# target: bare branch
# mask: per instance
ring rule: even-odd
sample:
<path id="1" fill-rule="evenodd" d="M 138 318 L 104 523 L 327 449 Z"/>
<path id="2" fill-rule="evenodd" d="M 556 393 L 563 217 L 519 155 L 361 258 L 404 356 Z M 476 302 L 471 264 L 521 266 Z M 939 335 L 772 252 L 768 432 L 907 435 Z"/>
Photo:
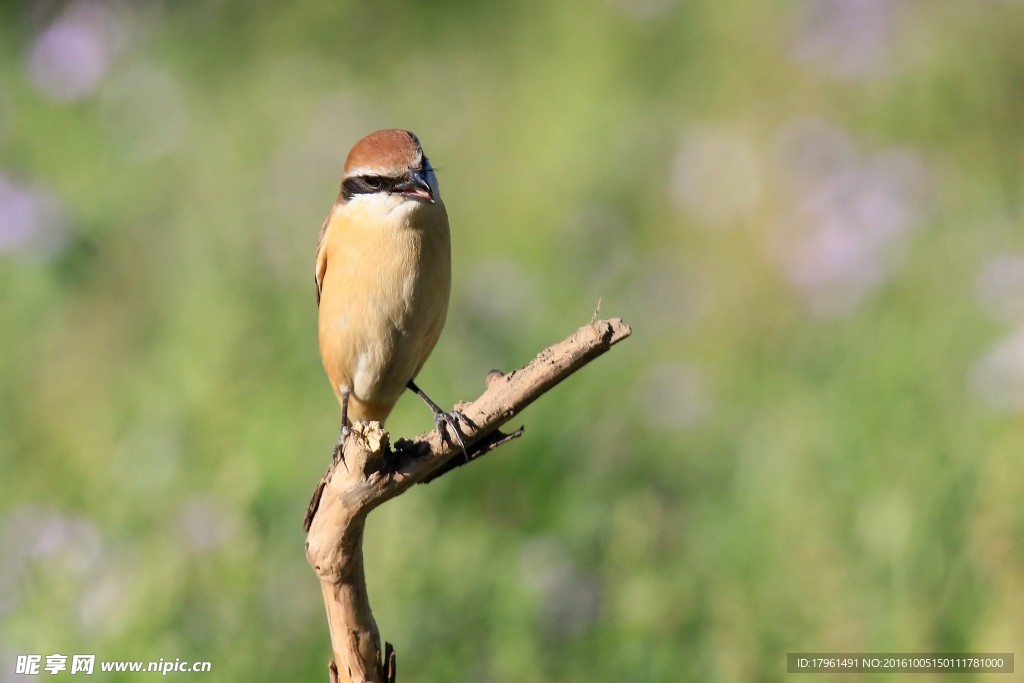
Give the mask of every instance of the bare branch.
<path id="1" fill-rule="evenodd" d="M 409 489 L 414 483 L 425 483 L 488 452 L 522 433 L 522 428 L 509 435 L 497 430 L 548 390 L 631 334 L 630 327 L 618 319 L 596 321 L 580 328 L 567 339 L 546 349 L 524 367 L 505 374 L 495 371 L 488 375 L 485 393 L 471 403 L 457 405 L 454 415 L 469 453 L 464 455 L 454 438 L 443 438 L 435 429 L 410 441 L 400 440 L 392 451 L 387 433 L 376 422 L 356 424 L 345 444 L 343 462 L 332 465 L 322 478 L 307 511 L 306 557 L 320 579 L 328 617 L 334 659 L 331 665 L 331 680 L 386 683 L 395 679 L 395 654 L 389 643 L 382 651 L 379 634 L 370 609 L 363 571 L 362 541 L 365 519 L 370 510 Z"/>

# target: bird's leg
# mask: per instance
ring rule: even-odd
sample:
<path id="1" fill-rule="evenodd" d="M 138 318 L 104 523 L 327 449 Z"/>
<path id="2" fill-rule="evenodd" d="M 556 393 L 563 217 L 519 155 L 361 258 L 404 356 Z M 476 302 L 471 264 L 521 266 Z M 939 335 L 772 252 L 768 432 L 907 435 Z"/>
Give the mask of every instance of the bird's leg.
<path id="1" fill-rule="evenodd" d="M 451 429 L 459 446 L 467 460 L 469 459 L 468 452 L 462 438 L 459 427 L 458 419 L 469 421 L 460 411 L 454 410 L 450 413 L 446 413 L 419 388 L 414 381 L 410 380 L 407 385 L 408 389 L 412 391 L 422 399 L 433 412 L 436 427 L 443 440 L 447 440 L 447 427 Z"/>
<path id="2" fill-rule="evenodd" d="M 351 431 L 348 425 L 348 403 L 350 394 L 350 390 L 347 386 L 341 388 L 341 426 L 337 443 L 333 452 L 333 460 L 336 465 L 339 461 L 343 461 L 344 441 Z"/>

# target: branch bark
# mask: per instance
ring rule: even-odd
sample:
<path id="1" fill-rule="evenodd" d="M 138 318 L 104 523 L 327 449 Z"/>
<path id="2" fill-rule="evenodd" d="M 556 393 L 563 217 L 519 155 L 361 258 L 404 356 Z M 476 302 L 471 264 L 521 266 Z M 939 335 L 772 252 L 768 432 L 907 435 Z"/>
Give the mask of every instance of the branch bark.
<path id="1" fill-rule="evenodd" d="M 465 455 L 454 439 L 444 437 L 435 430 L 390 446 L 388 433 L 377 422 L 356 424 L 345 444 L 343 458 L 331 465 L 321 479 L 305 516 L 306 556 L 320 580 L 328 618 L 333 654 L 329 667 L 332 681 L 359 683 L 383 683 L 395 681 L 395 655 L 389 644 L 382 651 L 379 633 L 370 608 L 364 577 L 362 544 L 366 515 L 374 508 L 409 489 L 415 483 L 425 483 L 488 452 L 522 433 L 522 429 L 507 435 L 498 429 L 548 390 L 631 334 L 631 329 L 619 319 L 597 321 L 580 328 L 568 338 L 544 350 L 526 366 L 505 374 L 493 370 L 487 377 L 487 389 L 473 402 L 456 405 L 459 430 L 468 451 Z"/>

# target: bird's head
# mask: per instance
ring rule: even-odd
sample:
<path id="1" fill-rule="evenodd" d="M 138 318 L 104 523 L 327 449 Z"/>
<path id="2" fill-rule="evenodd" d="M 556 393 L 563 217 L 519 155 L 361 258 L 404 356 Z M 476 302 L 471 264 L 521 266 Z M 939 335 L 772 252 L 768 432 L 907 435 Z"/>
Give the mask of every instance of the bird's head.
<path id="1" fill-rule="evenodd" d="M 435 174 L 416 137 L 412 132 L 396 129 L 375 131 L 363 138 L 354 145 L 347 158 L 344 169 L 340 200 L 346 203 L 362 197 L 383 197 L 390 201 L 411 201 L 419 203 L 433 204 L 441 199 Z"/>

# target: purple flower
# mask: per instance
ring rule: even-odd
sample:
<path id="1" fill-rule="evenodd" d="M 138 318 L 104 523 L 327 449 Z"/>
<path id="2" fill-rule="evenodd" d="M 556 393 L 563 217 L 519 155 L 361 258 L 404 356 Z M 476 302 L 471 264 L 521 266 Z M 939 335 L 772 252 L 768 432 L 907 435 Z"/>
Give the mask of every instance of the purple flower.
<path id="1" fill-rule="evenodd" d="M 889 56 L 894 33 L 896 0 L 805 0 L 798 8 L 795 24 L 795 43 L 793 50 L 795 60 L 815 67 L 826 75 L 837 77 L 865 77 L 876 71 Z"/>
<path id="2" fill-rule="evenodd" d="M 813 313 L 835 316 L 848 313 L 858 307 L 870 292 L 893 276 L 900 268 L 910 232 L 922 223 L 930 207 L 928 180 L 923 164 L 913 152 L 897 149 L 883 150 L 861 161 L 854 144 L 845 133 L 816 121 L 799 121 L 781 133 L 778 156 L 784 190 L 792 195 L 790 208 L 776 230 L 773 249 L 784 273 Z"/>
<path id="3" fill-rule="evenodd" d="M 30 80 L 40 93 L 57 102 L 72 102 L 92 96 L 109 71 L 114 58 L 122 47 L 125 31 L 123 12 L 118 12 L 113 4 L 81 0 L 72 4 L 40 33 L 30 50 L 27 66 Z"/>
<path id="4" fill-rule="evenodd" d="M 60 250 L 67 241 L 68 232 L 66 217 L 55 197 L 49 192 L 41 188 L 23 184 L 0 174 L 0 256 L 9 253 L 23 253 L 46 257 Z"/>

